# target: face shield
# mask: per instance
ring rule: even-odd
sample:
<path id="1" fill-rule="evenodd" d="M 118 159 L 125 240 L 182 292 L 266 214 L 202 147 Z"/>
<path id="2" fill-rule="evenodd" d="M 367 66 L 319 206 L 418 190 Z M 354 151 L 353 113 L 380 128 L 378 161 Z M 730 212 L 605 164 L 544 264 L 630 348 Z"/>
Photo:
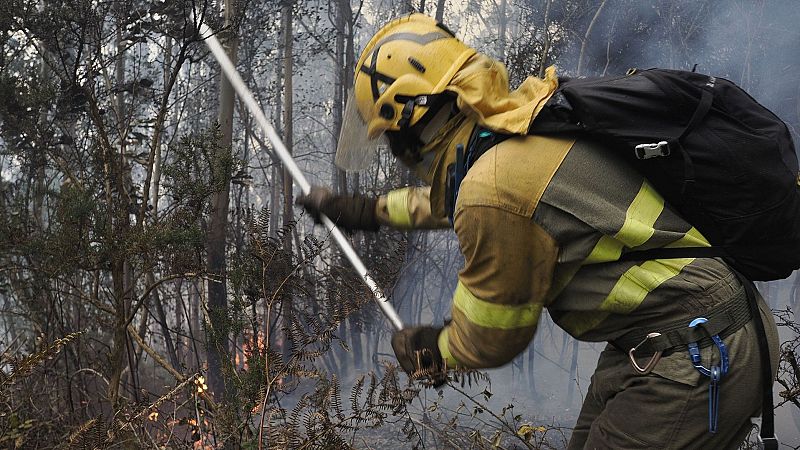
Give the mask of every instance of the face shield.
<path id="1" fill-rule="evenodd" d="M 359 113 L 352 90 L 348 94 L 342 124 L 335 156 L 335 165 L 345 171 L 361 171 L 367 169 L 380 152 L 389 152 L 389 142 L 384 132 L 377 137 L 372 139 L 368 138 L 368 129 L 367 124 Z"/>

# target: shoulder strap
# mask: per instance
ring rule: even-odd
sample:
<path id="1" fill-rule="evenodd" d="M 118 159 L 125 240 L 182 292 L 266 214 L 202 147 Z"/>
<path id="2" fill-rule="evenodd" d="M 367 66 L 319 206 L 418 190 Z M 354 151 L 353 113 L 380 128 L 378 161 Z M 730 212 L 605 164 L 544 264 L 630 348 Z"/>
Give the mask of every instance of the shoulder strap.
<path id="1" fill-rule="evenodd" d="M 513 134 L 507 134 L 497 133 L 477 125 L 471 133 L 466 149 L 460 143 L 457 147 L 456 152 L 456 162 L 447 168 L 447 175 L 445 199 L 445 209 L 451 225 L 453 225 L 456 200 L 459 192 L 461 182 L 468 171 L 481 156 L 491 149 L 505 140 L 514 136 Z"/>
<path id="2" fill-rule="evenodd" d="M 775 434 L 774 423 L 773 386 L 773 372 L 771 366 L 769 347 L 765 330 L 756 298 L 755 288 L 752 282 L 739 273 L 735 272 L 746 290 L 747 298 L 755 325 L 761 362 L 762 394 L 762 417 L 759 435 L 759 440 L 760 448 L 767 450 L 778 450 L 779 442 Z"/>
<path id="3" fill-rule="evenodd" d="M 757 251 L 761 253 L 779 252 L 787 247 L 796 247 L 800 246 L 800 240 L 796 239 L 786 239 L 779 243 L 751 245 L 736 245 L 701 247 L 686 247 L 664 248 L 656 248 L 644 250 L 637 250 L 625 253 L 619 258 L 619 261 L 641 261 L 657 259 L 696 258 L 711 258 L 718 257 L 725 258 L 729 264 L 736 264 L 736 255 L 746 254 L 751 254 Z"/>
<path id="4" fill-rule="evenodd" d="M 683 247 L 679 248 L 658 248 L 634 251 L 623 254 L 618 261 L 640 261 L 658 259 L 693 258 L 702 258 L 727 257 L 728 253 L 723 248 L 717 247 Z"/>

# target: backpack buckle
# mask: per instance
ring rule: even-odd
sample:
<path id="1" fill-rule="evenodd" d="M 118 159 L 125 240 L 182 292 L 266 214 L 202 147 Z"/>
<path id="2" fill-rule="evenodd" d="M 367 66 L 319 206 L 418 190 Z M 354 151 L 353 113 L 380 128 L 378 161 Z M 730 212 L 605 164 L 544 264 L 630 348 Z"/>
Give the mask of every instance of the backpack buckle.
<path id="1" fill-rule="evenodd" d="M 635 147 L 635 154 L 638 159 L 643 160 L 663 156 L 669 156 L 671 152 L 667 141 L 661 141 L 657 143 L 640 144 Z"/>
<path id="2" fill-rule="evenodd" d="M 758 439 L 758 443 L 757 448 L 764 450 L 778 450 L 780 442 L 776 436 L 763 438 L 759 434 Z"/>
<path id="3" fill-rule="evenodd" d="M 763 424 L 764 412 L 759 416 L 751 417 L 750 419 L 753 426 L 758 430 L 757 434 L 757 439 L 755 448 L 759 450 L 779 450 L 780 442 L 777 436 L 773 431 L 771 436 L 762 436 L 763 432 Z"/>

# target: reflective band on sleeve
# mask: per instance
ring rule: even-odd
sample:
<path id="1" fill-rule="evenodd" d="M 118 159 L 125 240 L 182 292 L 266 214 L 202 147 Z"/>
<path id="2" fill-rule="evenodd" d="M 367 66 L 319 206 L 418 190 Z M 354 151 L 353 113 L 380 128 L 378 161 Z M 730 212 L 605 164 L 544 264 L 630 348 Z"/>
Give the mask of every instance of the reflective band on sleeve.
<path id="1" fill-rule="evenodd" d="M 630 249 L 644 244 L 654 233 L 654 225 L 664 208 L 664 200 L 650 185 L 646 180 L 642 185 L 639 192 L 632 202 L 627 211 L 625 221 L 621 229 L 614 237 Z"/>
<path id="2" fill-rule="evenodd" d="M 655 232 L 654 225 L 664 208 L 664 200 L 650 185 L 647 181 L 644 181 L 639 191 L 627 210 L 625 220 L 621 228 L 613 237 L 602 236 L 588 257 L 584 260 L 584 264 L 591 264 L 618 260 L 621 254 L 623 247 L 634 248 L 646 243 Z"/>
<path id="3" fill-rule="evenodd" d="M 603 235 L 598 242 L 588 257 L 584 260 L 584 264 L 592 264 L 619 260 L 622 252 L 623 244 L 619 241 L 609 236 Z"/>
<path id="4" fill-rule="evenodd" d="M 459 281 L 453 297 L 453 307 L 459 309 L 466 317 L 473 324 L 488 328 L 505 329 L 513 329 L 536 326 L 543 307 L 541 304 L 528 303 L 520 305 L 504 305 L 487 302 L 476 297 Z"/>
<path id="5" fill-rule="evenodd" d="M 449 336 L 448 327 L 443 328 L 438 337 L 437 343 L 440 353 L 442 357 L 446 362 L 447 368 L 455 368 L 459 365 L 457 360 L 453 356 L 450 351 L 449 344 Z"/>
<path id="6" fill-rule="evenodd" d="M 408 201 L 410 190 L 410 188 L 403 188 L 391 191 L 387 195 L 387 211 L 391 225 L 400 228 L 410 228 L 412 225 L 412 221 L 408 205 Z"/>

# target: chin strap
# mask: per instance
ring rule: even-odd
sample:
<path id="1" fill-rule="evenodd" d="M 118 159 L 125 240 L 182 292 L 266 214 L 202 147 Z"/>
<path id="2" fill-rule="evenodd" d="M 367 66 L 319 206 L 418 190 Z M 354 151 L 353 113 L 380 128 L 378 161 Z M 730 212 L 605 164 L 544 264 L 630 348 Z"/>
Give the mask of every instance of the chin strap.
<path id="1" fill-rule="evenodd" d="M 409 128 L 411 126 L 410 122 L 413 115 L 414 110 L 416 106 L 424 106 L 433 109 L 442 104 L 446 98 L 451 98 L 453 94 L 445 93 L 441 93 L 439 94 L 427 94 L 414 96 L 400 95 L 395 95 L 395 101 L 399 103 L 404 104 L 398 124 L 401 129 Z"/>

